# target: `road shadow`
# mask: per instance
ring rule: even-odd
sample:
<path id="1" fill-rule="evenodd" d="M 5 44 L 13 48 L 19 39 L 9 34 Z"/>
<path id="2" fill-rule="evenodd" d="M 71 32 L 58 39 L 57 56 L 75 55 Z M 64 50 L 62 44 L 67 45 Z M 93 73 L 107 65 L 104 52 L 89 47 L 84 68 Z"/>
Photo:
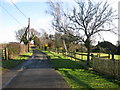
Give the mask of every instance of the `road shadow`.
<path id="1" fill-rule="evenodd" d="M 22 64 L 23 62 L 28 60 L 30 58 L 32 57 L 28 55 L 19 55 L 19 58 L 15 59 L 3 60 L 2 61 L 2 66 L 3 68 L 8 70 L 12 70 Z M 29 58 L 27 59 L 24 58 Z M 4 72 L 4 71 L 3 70 L 3 72 Z"/>
<path id="2" fill-rule="evenodd" d="M 2 67 L 5 69 L 11 70 L 16 67 L 18 67 L 16 66 L 24 62 L 26 60 L 20 60 L 10 59 L 12 60 L 8 60 L 2 61 Z"/>
<path id="3" fill-rule="evenodd" d="M 32 56 L 26 55 L 18 55 L 21 57 L 26 57 L 30 58 Z"/>
<path id="4" fill-rule="evenodd" d="M 30 64 L 26 66 L 26 69 L 39 69 L 52 68 L 52 66 L 49 60 L 47 59 L 41 59 L 43 60 L 38 59 L 34 59 L 30 61 L 32 62 Z"/>

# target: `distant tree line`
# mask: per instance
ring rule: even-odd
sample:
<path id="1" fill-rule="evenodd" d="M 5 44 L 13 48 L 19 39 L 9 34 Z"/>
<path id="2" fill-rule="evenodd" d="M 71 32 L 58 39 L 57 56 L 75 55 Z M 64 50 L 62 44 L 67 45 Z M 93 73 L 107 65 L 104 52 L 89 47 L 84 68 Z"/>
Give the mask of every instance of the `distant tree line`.
<path id="1" fill-rule="evenodd" d="M 98 42 L 98 43 L 94 48 L 93 50 L 92 48 L 92 52 L 99 52 L 112 54 L 116 54 L 120 55 L 120 45 L 118 46 L 113 45 L 112 43 L 107 41 L 102 41 L 104 42 Z"/>

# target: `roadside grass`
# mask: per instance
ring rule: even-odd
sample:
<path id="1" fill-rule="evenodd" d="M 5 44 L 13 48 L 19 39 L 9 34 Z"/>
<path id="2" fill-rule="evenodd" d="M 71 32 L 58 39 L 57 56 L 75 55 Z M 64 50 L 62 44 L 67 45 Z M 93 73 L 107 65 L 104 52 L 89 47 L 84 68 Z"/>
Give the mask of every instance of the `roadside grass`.
<path id="1" fill-rule="evenodd" d="M 26 53 L 25 53 L 16 58 L 16 60 L 27 60 L 31 55 L 32 57 L 33 52 L 31 51 Z"/>
<path id="2" fill-rule="evenodd" d="M 78 60 L 74 61 L 76 60 L 72 60 L 68 57 L 64 57 L 61 53 L 59 54 L 54 53 L 56 52 L 43 51 L 42 52 L 46 53 L 49 57 L 51 61 L 53 66 L 59 74 L 61 74 L 70 87 L 75 88 L 120 88 L 120 81 L 114 79 L 98 73 L 92 70 L 92 68 L 86 66 L 86 63 L 82 60 L 76 61 Z"/>
<path id="3" fill-rule="evenodd" d="M 76 70 L 62 68 L 57 71 L 62 75 L 69 85 L 73 88 L 120 88 L 120 86 L 116 83 L 111 82 L 114 80 L 111 79 L 98 74 L 93 71 L 82 69 L 74 69 Z"/>
<path id="4" fill-rule="evenodd" d="M 24 61 L 24 60 L 28 60 L 28 57 L 29 59 L 31 55 L 32 57 L 32 52 L 33 54 L 32 49 L 31 51 L 20 55 L 15 59 L 7 60 L 0 61 L 1 63 L 2 61 L 2 66 L 1 64 L 2 68 L 1 66 L 2 72 L 3 72 L 12 68 L 13 68 Z"/>

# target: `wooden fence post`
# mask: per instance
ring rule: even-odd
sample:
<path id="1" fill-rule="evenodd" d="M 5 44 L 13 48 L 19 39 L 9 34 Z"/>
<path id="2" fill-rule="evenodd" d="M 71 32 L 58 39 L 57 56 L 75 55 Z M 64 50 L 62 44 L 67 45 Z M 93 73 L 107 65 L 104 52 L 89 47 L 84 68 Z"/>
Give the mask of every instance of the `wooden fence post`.
<path id="1" fill-rule="evenodd" d="M 75 60 L 76 62 L 76 53 L 74 53 Z"/>
<path id="2" fill-rule="evenodd" d="M 112 58 L 114 61 L 114 54 L 112 54 Z"/>
<path id="3" fill-rule="evenodd" d="M 108 55 L 108 59 L 110 59 L 110 52 Z"/>
<path id="4" fill-rule="evenodd" d="M 8 60 L 8 50 L 9 49 L 5 48 L 5 60 Z"/>
<path id="5" fill-rule="evenodd" d="M 72 61 L 72 52 L 70 52 L 71 59 Z"/>
<path id="6" fill-rule="evenodd" d="M 99 53 L 99 59 L 100 57 L 100 51 Z"/>
<path id="7" fill-rule="evenodd" d="M 2 53 L 2 60 L 5 60 L 5 50 L 3 48 Z"/>
<path id="8" fill-rule="evenodd" d="M 91 60 L 93 60 L 94 56 L 95 55 L 91 54 Z"/>
<path id="9" fill-rule="evenodd" d="M 6 48 L 5 47 L 2 51 L 2 59 L 4 60 L 8 60 L 8 49 Z"/>
<path id="10" fill-rule="evenodd" d="M 82 58 L 81 59 L 83 60 L 83 53 L 81 56 Z"/>

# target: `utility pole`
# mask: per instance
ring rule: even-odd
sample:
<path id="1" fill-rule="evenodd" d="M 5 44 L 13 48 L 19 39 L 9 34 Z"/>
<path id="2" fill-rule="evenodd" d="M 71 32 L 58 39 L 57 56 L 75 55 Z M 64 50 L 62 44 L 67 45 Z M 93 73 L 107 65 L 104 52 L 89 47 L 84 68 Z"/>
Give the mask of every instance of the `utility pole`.
<path id="1" fill-rule="evenodd" d="M 29 53 L 30 43 L 30 39 L 29 41 L 30 35 L 30 18 L 28 18 L 28 51 Z"/>
<path id="2" fill-rule="evenodd" d="M 67 47 L 64 39 L 63 38 L 63 42 L 66 53 L 67 53 Z"/>

